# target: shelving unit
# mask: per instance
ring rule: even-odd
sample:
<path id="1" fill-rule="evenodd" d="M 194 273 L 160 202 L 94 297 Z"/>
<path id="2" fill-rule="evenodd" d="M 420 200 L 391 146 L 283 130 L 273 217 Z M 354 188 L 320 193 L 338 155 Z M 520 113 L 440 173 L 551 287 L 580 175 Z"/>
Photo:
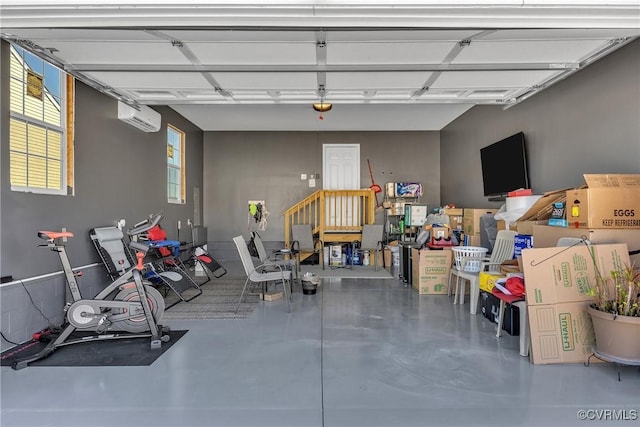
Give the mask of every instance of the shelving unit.
<path id="1" fill-rule="evenodd" d="M 385 209 L 384 221 L 385 227 L 385 243 L 395 240 L 405 241 L 407 237 L 407 231 L 412 224 L 403 224 L 405 217 L 405 207 L 408 205 L 415 205 L 424 206 L 426 211 L 426 205 L 419 205 L 419 197 L 395 197 L 385 196 L 385 205 L 391 206 Z"/>

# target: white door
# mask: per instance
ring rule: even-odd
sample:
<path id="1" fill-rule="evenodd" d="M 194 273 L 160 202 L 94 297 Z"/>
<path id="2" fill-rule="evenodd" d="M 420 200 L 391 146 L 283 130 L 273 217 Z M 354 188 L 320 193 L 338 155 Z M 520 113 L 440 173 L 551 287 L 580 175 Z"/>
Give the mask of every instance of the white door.
<path id="1" fill-rule="evenodd" d="M 359 144 L 323 144 L 323 189 L 360 189 L 360 148 Z"/>
<path id="2" fill-rule="evenodd" d="M 332 190 L 347 190 L 360 189 L 360 144 L 323 144 L 323 189 Z M 346 200 L 346 197 L 338 198 L 328 199 L 326 204 L 328 225 L 356 225 L 359 217 L 359 212 L 357 200 Z"/>

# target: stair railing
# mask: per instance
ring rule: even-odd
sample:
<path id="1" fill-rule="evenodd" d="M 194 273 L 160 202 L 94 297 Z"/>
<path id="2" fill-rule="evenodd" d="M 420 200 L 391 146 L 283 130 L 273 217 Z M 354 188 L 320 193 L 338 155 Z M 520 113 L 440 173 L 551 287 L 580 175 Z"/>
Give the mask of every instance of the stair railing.
<path id="1" fill-rule="evenodd" d="M 375 212 L 376 206 L 375 193 L 370 189 L 362 189 L 360 190 L 317 190 L 286 210 L 284 214 L 284 238 L 285 246 L 289 247 L 291 239 L 290 232 L 292 224 L 311 224 L 314 235 L 326 242 L 349 242 L 361 239 L 362 225 L 375 223 Z"/>

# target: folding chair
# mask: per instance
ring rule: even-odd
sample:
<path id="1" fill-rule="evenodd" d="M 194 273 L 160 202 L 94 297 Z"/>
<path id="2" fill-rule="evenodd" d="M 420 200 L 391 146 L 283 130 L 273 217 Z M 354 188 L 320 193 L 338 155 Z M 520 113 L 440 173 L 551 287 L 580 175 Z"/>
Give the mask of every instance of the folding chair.
<path id="1" fill-rule="evenodd" d="M 114 280 L 129 269 L 135 262 L 127 244 L 124 241 L 124 236 L 121 230 L 115 227 L 101 227 L 90 230 L 90 238 L 93 243 L 110 278 Z M 181 301 L 189 301 L 201 294 L 202 290 L 196 285 L 198 292 L 189 298 L 184 298 L 183 293 L 185 290 L 193 288 L 193 283 L 185 272 L 158 269 L 154 263 L 147 261 L 143 273 L 143 277 L 153 285 L 157 287 L 163 286 L 172 291 L 180 298 L 174 302 L 166 306 L 166 309 Z"/>
<path id="2" fill-rule="evenodd" d="M 296 266 L 297 264 L 291 253 L 286 253 L 281 250 L 274 251 L 271 256 L 268 255 L 261 238 L 256 231 L 251 232 L 251 237 L 254 241 L 255 246 L 258 253 L 258 257 L 260 261 L 260 264 L 264 265 L 267 270 L 275 271 L 278 268 L 284 268 L 288 270 L 295 270 L 295 278 L 298 279 L 298 272 Z M 277 259 L 279 257 L 283 257 L 288 254 L 288 259 L 281 258 Z"/>
<path id="3" fill-rule="evenodd" d="M 244 268 L 247 277 L 245 281 L 241 295 L 236 310 L 237 313 L 245 293 L 248 283 L 261 283 L 265 284 L 269 282 L 278 282 L 282 283 L 284 295 L 288 305 L 288 311 L 291 312 L 291 292 L 290 288 L 291 278 L 291 270 L 287 270 L 281 267 L 277 266 L 275 271 L 264 271 L 264 265 L 254 266 L 252 258 L 247 248 L 247 244 L 242 236 L 237 236 L 232 239 L 236 246 Z"/>
<path id="4" fill-rule="evenodd" d="M 305 252 L 306 253 L 318 254 L 320 263 L 322 264 L 322 268 L 325 269 L 323 252 L 324 248 L 324 242 L 319 239 L 314 239 L 311 224 L 295 224 L 291 226 L 292 240 L 290 247 L 292 252 L 296 257 L 297 267 L 298 271 L 300 269 L 301 253 Z"/>
<path id="5" fill-rule="evenodd" d="M 360 244 L 360 251 L 369 251 L 372 256 L 376 272 L 378 269 L 378 263 L 379 255 L 383 249 L 383 240 L 384 226 L 382 225 L 368 224 L 363 226 L 362 237 L 362 241 Z"/>
<path id="6" fill-rule="evenodd" d="M 211 280 L 210 274 L 215 278 L 219 278 L 225 275 L 227 271 L 223 266 L 210 255 L 206 248 L 208 241 L 207 228 L 203 226 L 192 226 L 192 240 L 190 244 L 186 246 L 187 252 L 189 254 L 188 261 L 193 262 L 195 267 L 195 263 L 199 264 L 207 277 L 207 280 L 201 283 L 202 284 L 206 283 Z"/>

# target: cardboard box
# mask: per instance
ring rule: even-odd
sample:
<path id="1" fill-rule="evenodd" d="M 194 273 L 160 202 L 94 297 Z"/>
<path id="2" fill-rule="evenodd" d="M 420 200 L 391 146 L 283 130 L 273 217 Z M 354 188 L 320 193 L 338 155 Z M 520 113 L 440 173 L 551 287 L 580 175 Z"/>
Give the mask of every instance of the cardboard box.
<path id="1" fill-rule="evenodd" d="M 485 272 L 479 272 L 479 284 L 480 290 L 482 290 L 490 293 L 494 287 L 497 280 L 501 278 L 505 278 L 507 275 Z"/>
<path id="2" fill-rule="evenodd" d="M 592 353 L 592 346 L 595 342 L 591 320 L 586 310 L 591 302 L 569 302 L 569 303 L 534 305 L 528 305 L 528 311 L 531 340 L 531 353 L 533 364 L 581 363 L 585 362 Z"/>
<path id="3" fill-rule="evenodd" d="M 602 244 L 589 247 L 582 245 L 567 247 L 555 247 L 526 249 L 522 251 L 522 263 L 524 271 L 526 287 L 526 297 L 531 337 L 531 353 L 534 364 L 563 363 L 584 363 L 592 352 L 591 347 L 594 343 L 593 328 L 586 309 L 593 300 L 590 291 L 595 282 L 596 272 L 594 259 L 600 274 L 608 274 L 613 270 L 621 270 L 629 261 L 627 244 Z"/>
<path id="4" fill-rule="evenodd" d="M 412 248 L 412 287 L 420 294 L 447 294 L 450 269 L 452 263 L 453 255 L 451 249 L 433 250 Z"/>
<path id="5" fill-rule="evenodd" d="M 395 189 L 395 197 L 417 197 L 422 196 L 423 192 L 423 188 L 421 183 L 405 182 L 397 182 Z"/>
<path id="6" fill-rule="evenodd" d="M 384 265 L 387 269 L 391 268 L 392 264 L 392 254 L 390 249 L 386 248 L 384 250 L 383 248 Z"/>
<path id="7" fill-rule="evenodd" d="M 463 216 L 463 230 L 465 235 L 474 236 L 480 236 L 480 216 L 487 214 L 493 214 L 497 213 L 497 209 L 479 209 L 465 208 Z"/>
<path id="8" fill-rule="evenodd" d="M 576 228 L 617 229 L 621 228 L 628 229 L 640 229 L 640 183 L 640 174 L 606 174 L 598 175 L 584 174 L 588 188 L 570 190 L 566 191 L 567 207 L 567 218 L 568 226 Z"/>
<path id="9" fill-rule="evenodd" d="M 549 192 L 543 194 L 516 222 L 533 221 L 543 221 L 545 224 L 550 217 L 553 211 L 553 205 L 557 202 L 561 202 L 566 200 L 566 191 L 570 189 L 564 189 L 560 190 L 556 190 Z M 529 233 L 521 233 L 524 234 L 531 234 Z"/>
<path id="10" fill-rule="evenodd" d="M 265 301 L 274 301 L 282 298 L 283 296 L 283 292 L 281 291 L 268 291 L 268 292 L 261 294 L 261 298 Z"/>
<path id="11" fill-rule="evenodd" d="M 462 230 L 463 226 L 463 220 L 464 210 L 461 208 L 445 208 L 443 211 L 444 214 L 448 215 L 449 219 L 449 224 L 452 230 Z"/>
<path id="12" fill-rule="evenodd" d="M 464 236 L 463 245 L 466 246 L 481 246 L 481 236 L 479 235 L 473 235 L 473 236 L 465 234 Z"/>
<path id="13" fill-rule="evenodd" d="M 517 229 L 516 224 L 509 224 L 509 225 L 508 229 L 507 226 L 506 221 L 502 220 L 497 220 L 497 230 L 503 230 L 507 229 L 515 231 L 517 231 Z"/>
<path id="14" fill-rule="evenodd" d="M 557 245 L 557 241 L 562 237 L 585 237 L 593 244 L 618 243 L 626 243 L 630 252 L 640 250 L 640 229 L 589 229 L 561 228 L 544 225 L 535 225 L 533 228 L 533 240 L 535 248 L 548 247 L 553 247 Z M 630 256 L 630 261 L 640 268 L 640 253 Z"/>
<path id="15" fill-rule="evenodd" d="M 342 260 L 342 246 L 340 245 L 331 245 L 329 251 L 330 258 L 329 261 L 329 265 L 332 266 L 341 266 L 343 265 Z"/>
<path id="16" fill-rule="evenodd" d="M 516 231 L 520 234 L 525 235 L 532 235 L 533 227 L 535 225 L 542 224 L 547 225 L 549 220 L 536 220 L 522 221 L 518 220 L 515 224 L 510 224 L 508 229 L 511 230 Z M 502 230 L 507 229 L 506 224 L 504 220 L 497 220 L 497 230 Z"/>
<path id="17" fill-rule="evenodd" d="M 626 244 L 605 244 L 589 246 L 581 245 L 570 247 L 537 248 L 527 249 L 522 250 L 522 263 L 524 271 L 527 306 L 546 305 L 570 302 L 592 302 L 593 298 L 590 293 L 595 284 L 596 273 L 594 259 L 601 274 L 606 275 L 615 270 L 620 271 L 629 263 L 628 249 Z"/>
<path id="18" fill-rule="evenodd" d="M 447 227 L 432 227 L 430 231 L 430 239 L 429 244 L 435 246 L 454 246 L 451 238 L 451 229 Z"/>
<path id="19" fill-rule="evenodd" d="M 509 273 L 523 273 L 521 263 L 521 256 L 519 256 L 518 259 L 508 260 L 504 262 L 500 265 L 500 272 L 505 275 Z"/>

